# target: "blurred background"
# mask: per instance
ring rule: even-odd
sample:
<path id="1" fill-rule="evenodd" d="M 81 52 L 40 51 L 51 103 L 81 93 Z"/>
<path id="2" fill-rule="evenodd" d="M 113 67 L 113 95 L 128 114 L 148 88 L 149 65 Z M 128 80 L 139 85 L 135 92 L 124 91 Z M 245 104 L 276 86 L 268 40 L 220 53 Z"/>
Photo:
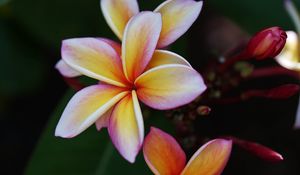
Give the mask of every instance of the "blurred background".
<path id="1" fill-rule="evenodd" d="M 74 92 L 64 81 L 54 66 L 60 58 L 60 48 L 62 39 L 81 37 L 105 37 L 117 40 L 105 21 L 100 10 L 99 0 L 0 0 L 0 148 L 0 174 L 57 175 L 70 175 L 103 174 L 107 175 L 124 174 L 151 174 L 144 162 L 140 154 L 136 164 L 132 165 L 126 162 L 119 156 L 111 144 L 105 131 L 98 133 L 93 126 L 78 137 L 69 140 L 54 138 L 54 130 L 63 109 Z M 222 135 L 231 135 L 261 143 L 274 149 L 282 154 L 286 160 L 278 163 L 271 163 L 260 159 L 240 149 L 235 147 L 224 174 L 263 175 L 298 175 L 300 171 L 300 132 L 292 129 L 295 118 L 299 94 L 288 99 L 282 100 L 273 100 L 257 98 L 236 104 L 211 106 L 213 110 L 210 116 L 197 119 L 195 125 L 195 133 L 212 138 Z M 170 49 L 184 56 L 197 70 L 203 70 L 213 57 L 222 55 L 237 47 L 239 43 L 246 41 L 256 32 L 266 27 L 279 26 L 286 30 L 294 30 L 294 26 L 283 7 L 283 0 L 231 0 L 227 1 L 213 0 L 207 0 L 199 18 L 189 31 L 173 45 Z M 268 88 L 286 83 L 298 83 L 298 79 L 282 76 L 244 82 L 238 92 L 248 87 L 259 88 Z M 146 128 L 154 125 L 174 134 L 174 125 L 165 117 L 163 112 L 150 111 L 146 120 Z M 139 0 L 142 10 L 152 10 L 164 0 Z M 256 63 L 260 66 L 276 65 L 275 60 L 269 60 L 262 63 Z M 300 10 L 300 1 L 295 0 L 296 5 Z"/>

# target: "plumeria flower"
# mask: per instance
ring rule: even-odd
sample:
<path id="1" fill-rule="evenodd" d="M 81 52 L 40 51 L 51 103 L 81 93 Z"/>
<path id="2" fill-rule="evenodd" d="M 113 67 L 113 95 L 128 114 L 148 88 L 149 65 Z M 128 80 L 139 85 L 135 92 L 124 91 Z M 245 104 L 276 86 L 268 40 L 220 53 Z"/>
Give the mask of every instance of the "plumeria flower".
<path id="1" fill-rule="evenodd" d="M 169 45 L 175 41 L 188 30 L 200 14 L 203 5 L 202 1 L 197 2 L 194 0 L 166 0 L 153 11 L 159 13 L 160 13 L 162 17 L 162 30 L 159 37 L 159 40 L 156 47 L 161 48 L 165 47 Z M 105 19 L 112 30 L 121 41 L 124 37 L 123 36 L 126 25 L 131 18 L 135 15 L 139 13 L 139 8 L 137 0 L 101 0 L 101 8 Z M 62 59 L 57 63 L 56 67 L 60 72 L 60 73 L 66 77 L 72 77 L 81 76 L 80 72 L 78 72 L 70 68 Z M 105 40 L 111 43 L 118 44 L 107 39 Z"/>
<path id="2" fill-rule="evenodd" d="M 286 43 L 282 51 L 276 58 L 276 60 L 281 66 L 294 71 L 300 72 L 300 43 L 299 39 L 300 29 L 300 17 L 298 12 L 294 4 L 291 0 L 286 0 L 284 2 L 285 4 L 285 8 L 293 21 L 297 31 L 297 33 L 293 31 L 287 31 L 287 38 Z M 300 127 L 300 103 L 299 103 L 296 116 L 296 120 L 294 126 L 294 128 L 299 129 Z"/>
<path id="3" fill-rule="evenodd" d="M 298 32 L 298 35 L 296 32 L 292 31 L 287 31 L 287 38 L 285 46 L 282 51 L 276 58 L 277 62 L 282 66 L 288 69 L 294 70 L 296 71 L 300 71 L 300 45 L 299 41 L 300 25 L 300 19 L 299 14 L 296 8 L 291 0 L 285 0 L 285 8 L 293 21 Z"/>
<path id="4" fill-rule="evenodd" d="M 291 70 L 300 71 L 300 57 L 299 50 L 300 52 L 299 46 L 299 42 L 298 35 L 296 32 L 292 31 L 287 31 L 287 38 L 286 43 L 283 49 L 280 54 L 276 57 L 276 60 L 281 66 Z"/>
<path id="5" fill-rule="evenodd" d="M 159 129 L 152 127 L 150 132 L 145 139 L 143 150 L 145 160 L 152 172 L 157 175 L 217 175 L 221 174 L 227 163 L 231 152 L 232 145 L 232 141 L 221 139 L 216 139 L 209 142 L 202 146 L 191 158 L 186 165 L 186 156 L 184 152 L 180 146 L 174 138 L 168 134 L 164 132 Z"/>
<path id="6" fill-rule="evenodd" d="M 134 162 L 136 156 L 139 151 L 144 139 L 144 128 L 143 119 L 139 103 L 139 100 L 145 104 L 155 109 L 163 110 L 177 107 L 189 103 L 202 93 L 206 88 L 202 78 L 198 72 L 194 70 L 186 60 L 178 55 L 169 51 L 155 50 L 158 42 L 162 26 L 162 19 L 160 13 L 150 12 L 141 12 L 131 18 L 124 30 L 122 46 L 105 39 L 99 38 L 81 38 L 64 40 L 62 46 L 62 58 L 66 64 L 76 71 L 82 74 L 100 81 L 99 84 L 93 85 L 85 88 L 76 93 L 67 105 L 60 119 L 56 129 L 55 135 L 66 138 L 70 138 L 76 136 L 95 123 L 99 131 L 103 127 L 108 127 L 108 131 L 113 143 L 122 156 L 130 162 Z"/>

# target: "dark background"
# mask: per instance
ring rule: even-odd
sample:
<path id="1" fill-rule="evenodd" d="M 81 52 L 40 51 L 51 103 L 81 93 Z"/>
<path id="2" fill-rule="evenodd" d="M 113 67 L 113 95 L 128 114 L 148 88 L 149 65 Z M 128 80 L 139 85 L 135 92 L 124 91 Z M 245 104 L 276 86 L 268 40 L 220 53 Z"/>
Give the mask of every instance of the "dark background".
<path id="1" fill-rule="evenodd" d="M 56 155 L 52 160 L 60 160 L 66 164 L 54 167 L 55 163 L 38 161 L 36 160 L 48 160 L 41 158 L 51 156 L 51 152 L 41 150 L 34 154 L 39 155 L 31 159 L 32 154 L 37 146 L 42 147 L 48 144 L 37 144 L 39 139 L 43 136 L 44 128 L 48 128 L 45 133 L 54 133 L 52 125 L 47 124 L 55 109 L 57 114 L 53 121 L 55 125 L 62 109 L 66 102 L 59 102 L 69 88 L 53 67 L 60 57 L 60 44 L 62 39 L 87 36 L 103 36 L 116 39 L 103 19 L 100 9 L 98 0 L 83 1 L 79 0 L 0 0 L 0 137 L 0 174 L 23 174 L 26 168 L 30 164 L 27 174 L 37 174 L 44 171 L 45 174 L 75 174 L 66 170 L 62 172 L 63 166 L 68 167 L 69 158 L 65 159 Z M 281 153 L 286 160 L 279 163 L 272 163 L 261 160 L 235 146 L 232 156 L 224 174 L 289 175 L 298 175 L 300 170 L 300 132 L 292 129 L 296 110 L 298 103 L 298 94 L 288 99 L 282 100 L 254 99 L 234 105 L 219 105 L 213 106 L 213 112 L 209 118 L 201 118 L 197 120 L 197 132 L 212 137 L 219 135 L 232 135 L 261 143 L 270 147 Z M 279 0 L 245 1 L 231 0 L 233 1 L 207 0 L 204 8 L 198 20 L 189 32 L 176 42 L 172 49 L 176 52 L 184 55 L 194 67 L 200 70 L 207 65 L 213 54 L 221 54 L 233 47 L 243 39 L 247 40 L 250 35 L 263 28 L 275 25 L 280 26 L 287 30 L 294 28 L 283 7 L 283 2 Z M 295 79 L 283 76 L 244 82 L 238 90 L 249 87 L 260 88 L 267 88 L 286 83 L 299 83 Z M 140 0 L 143 9 L 152 9 L 163 1 L 157 0 L 150 1 Z M 272 60 L 261 63 L 265 66 L 277 64 Z M 76 172 L 76 174 L 94 174 L 81 171 Z M 35 167 L 40 167 L 41 171 L 34 171 Z M 85 134 L 78 141 L 84 140 Z M 50 146 L 44 150 L 51 150 Z M 61 107 L 57 109 L 59 103 Z"/>

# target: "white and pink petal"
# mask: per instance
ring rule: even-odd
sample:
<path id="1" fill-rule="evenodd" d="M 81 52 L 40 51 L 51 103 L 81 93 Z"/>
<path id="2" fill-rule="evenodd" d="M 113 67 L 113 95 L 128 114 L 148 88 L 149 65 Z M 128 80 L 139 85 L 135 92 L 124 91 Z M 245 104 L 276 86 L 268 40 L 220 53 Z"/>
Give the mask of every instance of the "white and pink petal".
<path id="1" fill-rule="evenodd" d="M 231 153 L 232 145 L 232 141 L 228 140 L 220 139 L 216 139 L 207 143 L 200 148 L 192 157 L 187 164 L 181 175 L 220 175 L 224 169 L 227 163 Z"/>
<path id="2" fill-rule="evenodd" d="M 138 13 L 139 13 L 139 9 L 137 0 L 101 0 L 101 8 L 105 19 L 110 27 L 117 36 L 122 40 L 124 30 L 127 23 L 130 19 L 130 18 Z"/>
<path id="3" fill-rule="evenodd" d="M 93 124 L 104 114 L 113 106 L 120 100 L 130 92 L 123 91 L 125 89 L 114 86 L 108 85 L 94 85 L 85 88 L 77 92 L 72 98 L 67 105 L 58 123 L 55 131 L 55 135 L 60 137 L 67 138 L 75 137 L 76 136 Z"/>
<path id="4" fill-rule="evenodd" d="M 158 48 L 162 48 L 167 46 L 174 42 L 188 30 L 198 17 L 201 11 L 203 4 L 202 0 L 198 2 L 194 0 L 167 0 L 154 10 L 154 12 L 158 12 L 162 14 L 162 21 L 163 23 L 162 30 L 158 44 Z"/>
<path id="5" fill-rule="evenodd" d="M 62 59 L 71 67 L 76 71 L 82 74 L 96 79 L 104 82 L 110 84 L 122 87 L 125 87 L 127 82 L 125 77 L 123 73 L 121 60 L 118 54 L 114 48 L 106 42 L 96 38 L 77 38 L 75 39 L 69 39 L 63 41 L 62 50 Z"/>
<path id="6" fill-rule="evenodd" d="M 155 51 L 152 58 L 147 66 L 146 70 L 148 70 L 158 66 L 169 64 L 174 64 L 185 65 L 191 67 L 191 64 L 190 66 L 189 62 L 179 55 L 173 52 L 165 50 L 155 50 Z"/>
<path id="7" fill-rule="evenodd" d="M 159 13 L 147 12 L 142 12 L 137 15 L 131 18 L 127 25 L 124 33 L 124 37 L 122 45 L 122 57 L 124 73 L 129 81 L 132 82 L 143 72 L 150 61 L 152 57 L 157 44 L 158 39 L 161 31 L 161 27 L 162 23 L 161 20 L 161 16 Z"/>
<path id="8" fill-rule="evenodd" d="M 153 108 L 163 110 L 175 108 L 186 104 L 192 101 L 196 98 L 206 90 L 206 86 L 200 74 L 192 68 L 188 66 L 176 64 L 166 64 L 151 69 L 147 71 L 137 78 L 135 82 L 139 99 L 147 105 Z"/>
<path id="9" fill-rule="evenodd" d="M 56 63 L 55 67 L 60 73 L 62 75 L 65 77 L 71 78 L 80 76 L 83 75 L 79 72 L 75 70 L 71 67 L 63 60 L 62 59 L 60 60 Z"/>
<path id="10" fill-rule="evenodd" d="M 144 135 L 144 128 L 143 119 L 138 100 L 135 91 L 132 91 L 132 93 L 123 98 L 114 108 L 109 121 L 108 131 L 113 143 L 121 155 L 127 160 L 132 163 L 134 162 L 137 155 L 143 143 Z"/>
<path id="11" fill-rule="evenodd" d="M 157 128 L 151 127 L 150 133 L 146 136 L 143 147 L 143 152 L 146 163 L 154 174 L 169 175 L 179 175 L 185 166 L 186 160 L 186 156 L 184 152 L 180 146 L 174 138 L 170 135 Z"/>

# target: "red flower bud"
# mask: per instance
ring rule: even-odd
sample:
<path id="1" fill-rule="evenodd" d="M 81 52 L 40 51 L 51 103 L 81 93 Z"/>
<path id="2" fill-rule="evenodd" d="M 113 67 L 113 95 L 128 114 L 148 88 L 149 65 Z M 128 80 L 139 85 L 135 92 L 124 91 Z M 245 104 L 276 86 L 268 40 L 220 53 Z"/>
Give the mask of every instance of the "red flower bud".
<path id="1" fill-rule="evenodd" d="M 261 31 L 254 35 L 250 40 L 247 47 L 246 52 L 249 57 L 253 57 L 259 60 L 270 58 L 277 56 L 281 51 L 286 43 L 287 35 L 280 27 L 272 27 Z"/>

